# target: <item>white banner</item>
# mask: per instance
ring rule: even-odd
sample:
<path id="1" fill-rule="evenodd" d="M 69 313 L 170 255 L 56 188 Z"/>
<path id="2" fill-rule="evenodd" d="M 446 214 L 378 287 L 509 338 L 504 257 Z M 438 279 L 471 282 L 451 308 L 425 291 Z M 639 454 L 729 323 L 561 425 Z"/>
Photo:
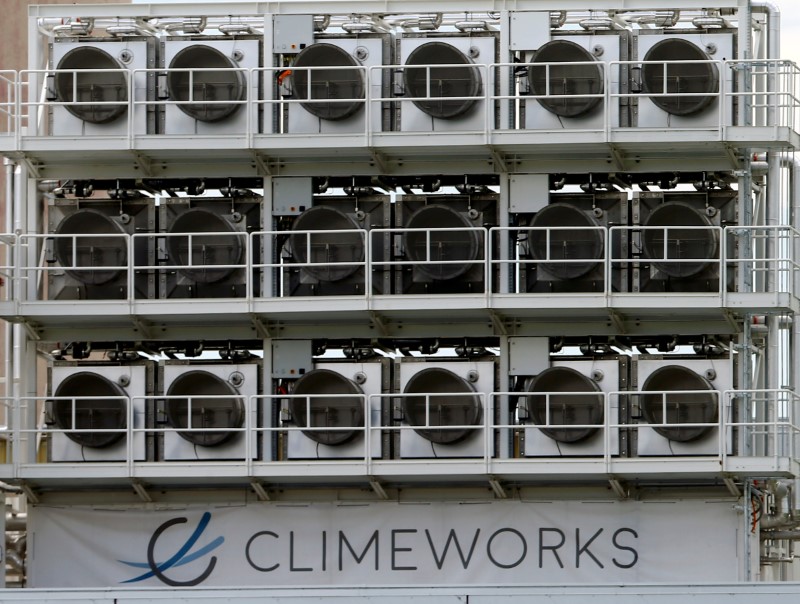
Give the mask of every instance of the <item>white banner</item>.
<path id="1" fill-rule="evenodd" d="M 165 510 L 136 508 L 110 509 L 33 507 L 29 512 L 29 583 L 30 587 L 211 586 L 497 585 L 607 583 L 722 582 L 742 580 L 741 528 L 744 522 L 730 501 L 632 502 L 545 502 L 429 503 L 307 504 L 257 503 L 235 507 L 193 507 Z"/>

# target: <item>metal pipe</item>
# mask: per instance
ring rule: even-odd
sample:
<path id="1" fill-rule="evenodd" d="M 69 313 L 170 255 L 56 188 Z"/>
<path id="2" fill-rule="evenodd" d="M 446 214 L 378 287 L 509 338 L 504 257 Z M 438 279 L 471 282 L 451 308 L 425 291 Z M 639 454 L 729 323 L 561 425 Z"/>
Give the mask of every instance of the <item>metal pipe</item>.
<path id="1" fill-rule="evenodd" d="M 779 6 L 768 0 L 751 0 L 750 5 L 752 13 L 766 13 L 768 21 L 767 23 L 768 31 L 768 52 L 767 59 L 778 59 L 780 56 L 780 19 L 781 15 Z"/>
<path id="2" fill-rule="evenodd" d="M 761 533 L 760 538 L 762 541 L 771 540 L 791 540 L 793 541 L 800 540 L 800 531 L 784 530 L 779 531 L 772 531 Z"/>
<path id="3" fill-rule="evenodd" d="M 5 530 L 8 532 L 21 532 L 27 530 L 27 514 L 25 513 L 16 514 L 10 513 L 6 513 L 5 520 Z"/>

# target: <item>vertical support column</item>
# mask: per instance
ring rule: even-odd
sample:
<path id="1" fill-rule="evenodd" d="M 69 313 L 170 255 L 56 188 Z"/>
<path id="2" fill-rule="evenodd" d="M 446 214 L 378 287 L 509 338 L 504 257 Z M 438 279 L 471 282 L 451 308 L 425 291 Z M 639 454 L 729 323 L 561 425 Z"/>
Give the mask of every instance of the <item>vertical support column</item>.
<path id="1" fill-rule="evenodd" d="M 509 392 L 511 387 L 509 377 L 509 337 L 504 335 L 499 338 L 499 350 L 498 371 L 497 390 L 503 392 Z M 513 446 L 512 430 L 501 430 L 496 432 L 495 438 L 499 438 L 499 446 L 495 447 L 499 459 L 514 457 Z M 512 413 L 510 408 L 508 395 L 501 395 L 495 398 L 496 417 L 499 424 L 504 425 L 513 423 Z"/>
<path id="2" fill-rule="evenodd" d="M 262 343 L 263 352 L 262 377 L 263 382 L 262 391 L 265 396 L 274 394 L 273 383 L 273 339 L 264 339 Z M 271 462 L 278 459 L 278 454 L 276 445 L 277 441 L 275 432 L 269 430 L 262 432 L 261 444 L 262 443 L 261 461 Z M 264 428 L 270 429 L 275 427 L 274 399 L 264 398 L 262 402 L 260 421 L 260 425 Z"/>
<path id="3" fill-rule="evenodd" d="M 510 46 L 511 48 L 510 31 L 510 12 L 504 9 L 500 14 L 500 52 L 499 59 L 501 63 L 510 63 L 511 59 Z M 511 127 L 511 122 L 510 103 L 506 100 L 500 101 L 499 119 L 499 129 L 503 130 Z M 511 83 L 510 70 L 507 66 L 500 69 L 499 86 L 499 91 L 501 96 L 508 95 L 511 90 Z"/>
<path id="4" fill-rule="evenodd" d="M 274 36 L 273 27 L 273 15 L 264 15 L 263 38 L 263 52 L 264 54 L 262 64 L 266 68 L 276 67 L 275 62 L 275 56 L 273 53 L 273 40 Z M 260 133 L 271 134 L 277 131 L 276 126 L 276 118 L 280 111 L 276 111 L 279 107 L 270 102 L 266 102 L 261 105 L 261 118 L 262 126 Z M 268 70 L 262 73 L 263 78 L 261 94 L 264 101 L 272 101 L 274 90 L 275 72 Z"/>
<path id="5" fill-rule="evenodd" d="M 273 214 L 273 181 L 271 177 L 264 177 L 263 182 L 262 223 L 262 230 L 267 231 L 275 230 L 275 222 Z M 275 297 L 278 290 L 275 275 L 276 277 L 277 271 L 271 267 L 263 267 L 260 272 L 261 288 L 261 297 L 266 298 L 270 298 Z M 266 235 L 261 238 L 261 251 L 262 263 L 267 264 L 272 263 L 275 258 L 274 239 L 271 235 Z"/>

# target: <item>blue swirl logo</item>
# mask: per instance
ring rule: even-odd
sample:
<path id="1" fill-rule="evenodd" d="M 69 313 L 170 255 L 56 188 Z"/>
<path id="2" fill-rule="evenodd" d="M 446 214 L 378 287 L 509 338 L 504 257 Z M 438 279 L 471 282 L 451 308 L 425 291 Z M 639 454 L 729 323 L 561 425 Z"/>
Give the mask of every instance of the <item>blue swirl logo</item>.
<path id="1" fill-rule="evenodd" d="M 165 522 L 155 530 L 148 544 L 146 562 L 138 562 L 119 560 L 122 564 L 141 569 L 148 569 L 146 572 L 121 583 L 133 583 L 143 581 L 154 576 L 168 586 L 194 586 L 200 584 L 208 578 L 215 567 L 217 560 L 216 556 L 211 557 L 204 571 L 194 579 L 187 581 L 179 581 L 172 579 L 165 575 L 164 571 L 190 563 L 208 554 L 220 546 L 224 541 L 224 537 L 220 536 L 201 548 L 191 553 L 190 552 L 209 524 L 211 517 L 210 512 L 205 512 L 194 531 L 187 540 L 172 557 L 162 562 L 157 562 L 154 555 L 156 544 L 160 536 L 172 526 L 186 523 L 188 518 L 182 517 L 174 518 Z"/>

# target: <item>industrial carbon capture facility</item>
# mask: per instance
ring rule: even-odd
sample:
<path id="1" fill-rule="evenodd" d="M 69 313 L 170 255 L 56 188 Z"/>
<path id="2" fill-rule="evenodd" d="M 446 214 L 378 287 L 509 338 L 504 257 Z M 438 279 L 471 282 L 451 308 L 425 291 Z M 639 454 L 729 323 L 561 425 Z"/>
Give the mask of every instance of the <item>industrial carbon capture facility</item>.
<path id="1" fill-rule="evenodd" d="M 5 224 L 0 226 L 0 424 L 0 489 L 5 495 L 2 601 L 25 602 L 342 602 L 613 602 L 733 602 L 800 593 L 800 492 L 800 158 L 800 68 L 779 56 L 780 10 L 763 0 L 706 0 L 574 2 L 288 0 L 255 2 L 34 5 L 28 9 L 28 70 L 0 70 L 0 153 L 5 159 Z"/>

